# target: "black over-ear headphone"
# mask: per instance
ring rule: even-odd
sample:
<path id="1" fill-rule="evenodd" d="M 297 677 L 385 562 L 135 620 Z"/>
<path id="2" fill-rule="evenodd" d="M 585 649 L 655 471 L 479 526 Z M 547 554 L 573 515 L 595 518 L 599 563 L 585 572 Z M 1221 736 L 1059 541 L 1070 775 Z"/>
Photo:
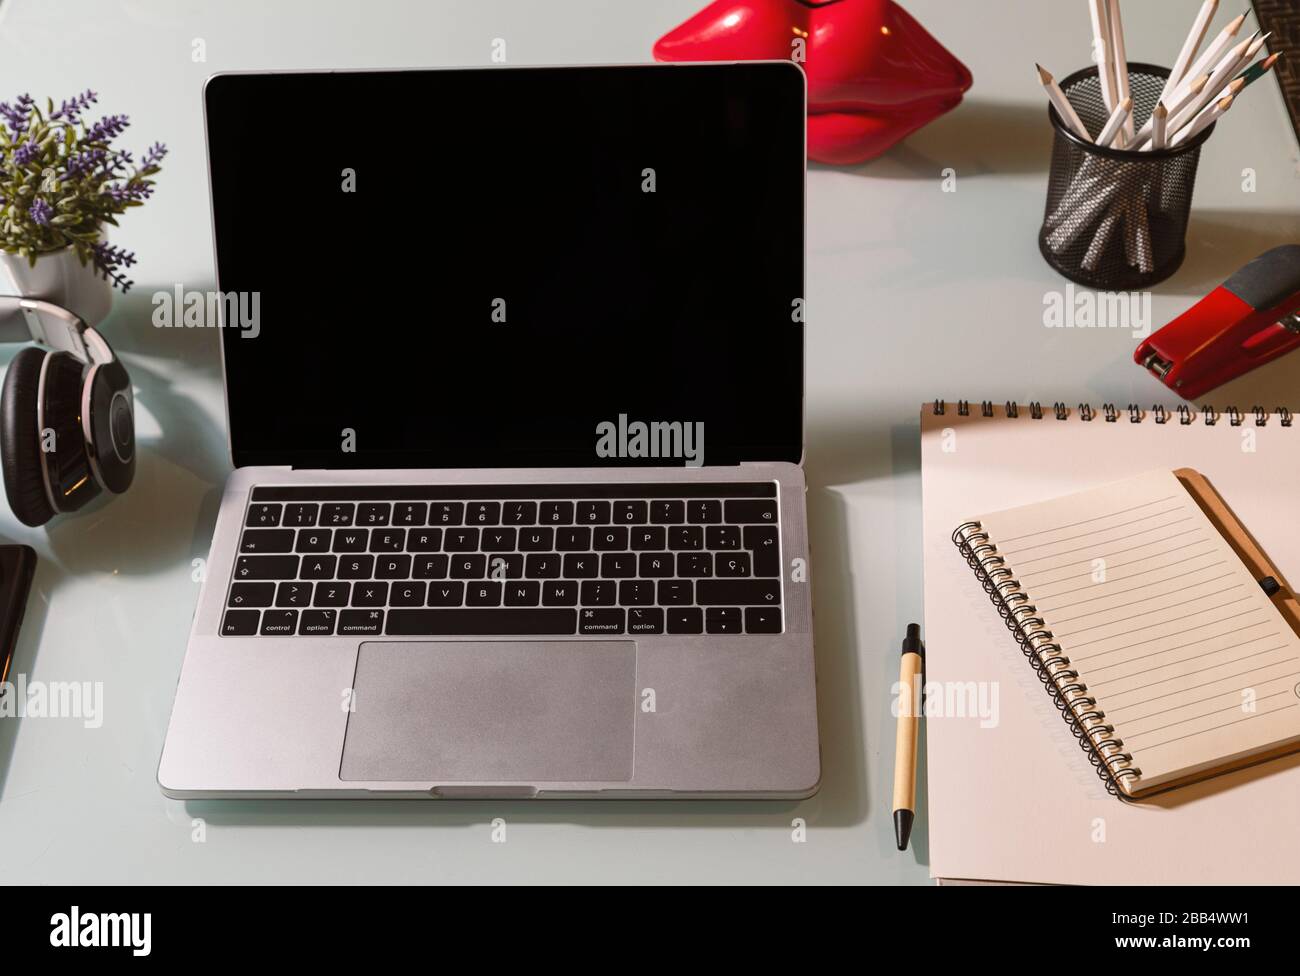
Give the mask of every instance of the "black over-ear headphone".
<path id="1" fill-rule="evenodd" d="M 0 296 L 0 342 L 36 341 L 37 346 L 20 351 L 9 365 L 0 394 L 0 456 L 7 499 L 15 516 L 27 526 L 41 526 L 58 513 L 77 511 L 103 491 L 123 493 L 133 480 L 135 461 L 133 398 L 128 374 L 104 338 L 71 311 L 40 299 Z"/>

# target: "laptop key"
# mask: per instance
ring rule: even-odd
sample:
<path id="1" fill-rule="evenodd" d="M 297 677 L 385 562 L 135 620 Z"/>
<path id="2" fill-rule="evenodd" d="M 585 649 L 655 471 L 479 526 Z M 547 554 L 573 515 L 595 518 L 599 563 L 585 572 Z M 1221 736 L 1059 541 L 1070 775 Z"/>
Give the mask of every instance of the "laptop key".
<path id="1" fill-rule="evenodd" d="M 403 581 L 391 584 L 389 602 L 390 606 L 423 606 L 425 601 L 426 583 L 414 581 Z"/>
<path id="2" fill-rule="evenodd" d="M 507 584 L 504 595 L 504 602 L 506 606 L 536 606 L 540 603 L 541 585 L 538 581 L 521 580 Z"/>
<path id="3" fill-rule="evenodd" d="M 775 634 L 783 631 L 781 610 L 776 607 L 746 607 L 745 612 L 745 628 L 747 633 L 754 634 Z"/>
<path id="4" fill-rule="evenodd" d="M 598 575 L 599 567 L 599 556 L 594 553 L 570 553 L 563 556 L 563 573 L 565 577 L 581 579 L 593 578 Z"/>
<path id="5" fill-rule="evenodd" d="M 405 542 L 405 529 L 376 529 L 371 532 L 369 551 L 374 552 L 401 552 Z"/>
<path id="6" fill-rule="evenodd" d="M 221 636 L 250 636 L 257 634 L 260 615 L 260 611 L 255 609 L 228 609 L 224 616 L 221 629 Z"/>
<path id="7" fill-rule="evenodd" d="M 618 501 L 613 503 L 613 523 L 624 525 L 635 525 L 647 523 L 648 518 L 648 504 L 644 501 L 629 501 Z"/>
<path id="8" fill-rule="evenodd" d="M 569 580 L 553 580 L 544 583 L 542 589 L 542 605 L 547 606 L 576 606 L 578 599 L 579 585 L 577 581 Z"/>
<path id="9" fill-rule="evenodd" d="M 581 602 L 588 606 L 614 606 L 617 601 L 616 582 L 608 580 L 584 580 L 581 584 Z"/>
<path id="10" fill-rule="evenodd" d="M 533 553 L 526 556 L 526 577 L 538 579 L 559 578 L 561 565 L 561 557 L 557 554 L 543 554 Z"/>
<path id="11" fill-rule="evenodd" d="M 355 607 L 382 607 L 387 603 L 388 587 L 387 582 L 368 581 L 357 583 L 353 589 L 351 605 Z"/>
<path id="12" fill-rule="evenodd" d="M 447 577 L 449 566 L 449 557 L 445 554 L 433 554 L 429 555 L 420 555 L 413 557 L 412 577 L 422 579 L 439 579 Z"/>
<path id="13" fill-rule="evenodd" d="M 467 525 L 476 526 L 488 526 L 500 524 L 501 506 L 499 502 L 476 502 L 467 504 L 465 521 Z"/>
<path id="14" fill-rule="evenodd" d="M 668 529 L 668 547 L 676 551 L 691 550 L 699 550 L 703 548 L 703 533 L 700 526 L 675 526 Z"/>
<path id="15" fill-rule="evenodd" d="M 627 611 L 627 629 L 629 634 L 662 634 L 664 630 L 664 609 L 659 607 L 630 607 Z"/>
<path id="16" fill-rule="evenodd" d="M 486 555 L 479 553 L 465 555 L 457 555 L 451 559 L 450 570 L 450 577 L 457 579 L 482 579 L 486 576 L 487 559 Z"/>
<path id="17" fill-rule="evenodd" d="M 706 609 L 705 620 L 706 632 L 710 634 L 741 634 L 743 629 L 741 610 L 737 608 L 710 607 Z"/>
<path id="18" fill-rule="evenodd" d="M 494 581 L 481 581 L 470 584 L 466 591 L 466 606 L 495 607 L 501 605 L 502 595 L 502 583 Z"/>
<path id="19" fill-rule="evenodd" d="M 666 545 L 666 529 L 662 526 L 634 527 L 630 533 L 630 547 L 634 550 L 642 551 L 651 550 L 663 550 Z"/>
<path id="20" fill-rule="evenodd" d="M 442 548 L 442 530 L 434 528 L 426 529 L 413 529 L 407 532 L 406 541 L 406 552 L 436 552 Z"/>
<path id="21" fill-rule="evenodd" d="M 294 609 L 268 609 L 262 613 L 260 634 L 264 636 L 274 636 L 293 635 L 297 627 L 298 610 Z"/>
<path id="22" fill-rule="evenodd" d="M 753 553 L 752 567 L 754 576 L 773 577 L 781 576 L 778 531 L 777 526 L 755 525 L 747 525 L 744 529 L 744 547 Z"/>
<path id="23" fill-rule="evenodd" d="M 298 634 L 304 636 L 328 636 L 333 634 L 335 625 L 336 612 L 332 610 L 313 609 L 301 611 L 299 625 Z"/>
<path id="24" fill-rule="evenodd" d="M 487 574 L 489 578 L 501 580 L 512 579 L 521 579 L 524 575 L 524 555 L 517 553 L 496 553 L 491 555 L 487 562 Z"/>
<path id="25" fill-rule="evenodd" d="M 655 604 L 655 585 L 653 581 L 647 580 L 624 580 L 619 585 L 619 602 L 625 606 L 646 606 Z"/>
<path id="26" fill-rule="evenodd" d="M 635 553 L 607 553 L 602 556 L 601 563 L 601 575 L 607 578 L 617 579 L 634 577 L 637 573 L 637 557 Z"/>
<path id="27" fill-rule="evenodd" d="M 579 634 L 600 634 L 623 633 L 625 626 L 624 610 L 620 608 L 599 608 L 593 609 L 585 608 L 579 614 Z"/>
<path id="28" fill-rule="evenodd" d="M 464 601 L 465 583 L 457 581 L 448 581 L 431 584 L 428 590 L 428 602 L 429 606 L 446 607 L 460 607 Z"/>
<path id="29" fill-rule="evenodd" d="M 356 515 L 356 525 L 366 527 L 380 527 L 389 525 L 391 514 L 391 504 L 386 503 L 364 503 L 357 506 Z"/>
<path id="30" fill-rule="evenodd" d="M 466 528 L 462 529 L 451 529 L 446 531 L 444 537 L 444 549 L 448 552 L 476 552 L 479 547 L 479 530 L 475 528 Z"/>
<path id="31" fill-rule="evenodd" d="M 384 617 L 384 611 L 377 609 L 369 610 L 340 610 L 337 630 L 339 635 L 378 635 L 383 633 Z M 400 612 L 409 613 L 418 611 L 405 610 Z"/>
<path id="32" fill-rule="evenodd" d="M 671 577 L 675 575 L 675 557 L 673 553 L 664 552 L 660 553 L 641 553 L 639 557 L 640 563 L 640 576 L 654 578 Z"/>
<path id="33" fill-rule="evenodd" d="M 574 503 L 567 501 L 550 501 L 541 503 L 539 507 L 539 523 L 545 525 L 565 525 L 572 524 L 574 520 Z"/>
<path id="34" fill-rule="evenodd" d="M 576 510 L 576 520 L 578 524 L 591 526 L 596 525 L 608 524 L 611 519 L 611 503 L 607 501 L 582 501 L 577 503 Z"/>
<path id="35" fill-rule="evenodd" d="M 250 505 L 248 509 L 245 526 L 250 528 L 279 526 L 283 507 L 277 503 L 260 503 Z"/>
<path id="36" fill-rule="evenodd" d="M 427 504 L 422 502 L 405 502 L 393 504 L 392 524 L 396 526 L 413 527 L 426 525 Z"/>
<path id="37" fill-rule="evenodd" d="M 746 523 L 777 524 L 777 504 L 775 500 L 765 499 L 730 499 L 725 502 L 725 514 L 727 523 Z"/>
<path id="38" fill-rule="evenodd" d="M 312 584 L 308 583 L 284 582 L 278 586 L 275 604 L 278 607 L 302 607 L 310 605 L 310 599 L 312 592 Z"/>
<path id="39" fill-rule="evenodd" d="M 277 529 L 246 529 L 241 536 L 240 545 L 240 553 L 288 553 L 294 550 L 294 530 L 287 528 Z"/>
<path id="40" fill-rule="evenodd" d="M 333 544 L 333 551 L 337 553 L 346 552 L 365 552 L 370 534 L 366 529 L 338 529 L 334 531 Z"/>
<path id="41" fill-rule="evenodd" d="M 693 583 L 689 580 L 660 580 L 658 584 L 658 604 L 666 606 L 688 605 L 694 602 L 693 597 Z"/>
<path id="42" fill-rule="evenodd" d="M 319 508 L 316 503 L 294 503 L 285 505 L 281 524 L 285 526 L 300 527 L 316 526 Z"/>
<path id="43" fill-rule="evenodd" d="M 373 575 L 374 565 L 374 555 L 369 555 L 344 556 L 340 561 L 338 569 L 338 576 L 342 579 L 368 579 Z"/>
<path id="44" fill-rule="evenodd" d="M 779 606 L 781 597 L 779 580 L 771 579 L 715 579 L 699 581 L 696 586 L 696 602 L 705 606 L 723 605 L 738 606 Z"/>
<path id="45" fill-rule="evenodd" d="M 514 526 L 525 526 L 535 524 L 537 520 L 537 503 L 529 501 L 530 502 L 510 502 L 504 503 L 502 513 L 502 524 Z"/>
<path id="46" fill-rule="evenodd" d="M 677 555 L 677 575 L 681 577 L 690 578 L 708 577 L 713 575 L 713 554 L 706 552 L 684 552 Z"/>
<path id="47" fill-rule="evenodd" d="M 611 551 L 626 550 L 628 546 L 628 528 L 618 525 L 599 529 L 594 532 L 593 548 L 598 551 Z"/>
<path id="48" fill-rule="evenodd" d="M 751 558 L 748 552 L 735 552 L 733 553 L 718 553 L 715 558 L 715 572 L 718 577 L 747 577 L 751 575 Z"/>
<path id="49" fill-rule="evenodd" d="M 686 503 L 687 521 L 694 524 L 717 523 L 722 522 L 722 507 L 720 502 L 716 500 L 691 500 Z"/>
<path id="50" fill-rule="evenodd" d="M 315 588 L 313 605 L 317 607 L 344 607 L 348 605 L 351 589 L 351 584 L 337 581 L 319 582 Z"/>
<path id="51" fill-rule="evenodd" d="M 333 555 L 309 555 L 303 557 L 300 568 L 299 576 L 303 579 L 324 580 L 333 579 L 336 575 L 338 557 Z"/>
<path id="52" fill-rule="evenodd" d="M 228 601 L 228 605 L 233 608 L 241 607 L 250 608 L 271 606 L 274 599 L 276 584 L 272 582 L 258 582 L 254 583 L 235 583 L 231 585 Z"/>
<path id="53" fill-rule="evenodd" d="M 328 529 L 304 529 L 298 531 L 295 549 L 298 553 L 319 552 L 329 552 L 333 533 Z"/>
<path id="54" fill-rule="evenodd" d="M 534 552 L 538 551 L 547 552 L 551 551 L 553 547 L 555 530 L 548 526 L 529 528 L 519 533 L 519 550 L 526 552 Z"/>
<path id="55" fill-rule="evenodd" d="M 657 500 L 650 503 L 650 521 L 655 524 L 666 525 L 682 524 L 685 520 L 685 507 L 683 501 L 669 500 Z"/>
<path id="56" fill-rule="evenodd" d="M 577 612 L 572 608 L 464 608 L 460 609 L 394 609 L 389 612 L 385 632 L 393 636 L 419 636 L 442 635 L 466 636 L 517 635 L 570 635 L 575 633 Z"/>
<path id="57" fill-rule="evenodd" d="M 343 526 L 351 526 L 353 522 L 355 507 L 354 503 L 347 502 L 343 503 L 326 503 L 321 506 L 319 525 L 336 527 Z"/>
<path id="58" fill-rule="evenodd" d="M 741 533 L 739 527 L 732 525 L 711 525 L 706 528 L 705 535 L 706 547 L 711 550 L 736 550 L 741 548 Z"/>
<path id="59" fill-rule="evenodd" d="M 460 502 L 448 502 L 444 503 L 434 503 L 430 505 L 429 524 L 437 526 L 458 526 L 462 524 L 464 519 L 464 504 Z"/>
<path id="60" fill-rule="evenodd" d="M 585 526 L 576 526 L 557 529 L 556 550 L 569 552 L 578 551 L 586 551 L 591 549 L 591 542 L 592 528 Z"/>
<path id="61" fill-rule="evenodd" d="M 267 555 L 249 556 L 238 556 L 235 564 L 234 575 L 235 581 L 247 581 L 293 579 L 297 577 L 299 557 L 295 555 Z"/>
<path id="62" fill-rule="evenodd" d="M 517 530 L 513 528 L 493 528 L 483 530 L 481 547 L 484 552 L 513 552 L 516 547 Z"/>
<path id="63" fill-rule="evenodd" d="M 703 632 L 703 617 L 702 610 L 697 607 L 668 607 L 665 613 L 667 630 L 668 634 L 699 634 Z"/>

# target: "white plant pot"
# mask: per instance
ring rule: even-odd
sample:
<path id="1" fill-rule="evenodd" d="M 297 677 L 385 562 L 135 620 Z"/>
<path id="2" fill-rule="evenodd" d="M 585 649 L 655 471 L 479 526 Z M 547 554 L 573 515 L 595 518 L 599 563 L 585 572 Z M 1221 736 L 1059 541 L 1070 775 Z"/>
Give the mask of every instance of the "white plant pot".
<path id="1" fill-rule="evenodd" d="M 34 266 L 21 256 L 0 252 L 0 291 L 6 294 L 43 299 L 73 311 L 90 326 L 97 326 L 108 316 L 113 298 L 111 284 L 96 271 L 90 262 L 83 266 L 71 246 L 38 255 Z"/>

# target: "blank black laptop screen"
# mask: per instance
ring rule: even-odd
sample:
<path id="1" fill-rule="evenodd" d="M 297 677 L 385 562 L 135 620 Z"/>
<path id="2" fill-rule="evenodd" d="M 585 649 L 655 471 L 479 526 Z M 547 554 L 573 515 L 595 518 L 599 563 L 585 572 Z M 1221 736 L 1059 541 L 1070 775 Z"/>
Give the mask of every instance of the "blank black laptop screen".
<path id="1" fill-rule="evenodd" d="M 802 449 L 804 190 L 804 78 L 793 64 L 543 68 L 216 76 L 206 85 L 206 104 L 219 287 L 229 310 L 223 339 L 233 462 L 321 468 L 635 465 L 703 463 L 801 459 Z M 671 425 L 702 434 L 702 448 L 673 438 Z M 638 424 L 659 424 L 657 437 L 637 441 Z M 681 445 L 684 458 L 650 454 L 669 443 Z"/>

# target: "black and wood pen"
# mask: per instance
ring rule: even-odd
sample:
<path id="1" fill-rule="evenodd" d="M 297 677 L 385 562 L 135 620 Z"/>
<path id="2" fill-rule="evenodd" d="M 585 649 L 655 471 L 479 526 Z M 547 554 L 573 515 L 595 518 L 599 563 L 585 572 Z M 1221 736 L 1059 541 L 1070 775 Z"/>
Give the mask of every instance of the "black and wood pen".
<path id="1" fill-rule="evenodd" d="M 909 623 L 901 650 L 896 736 L 896 747 L 893 804 L 893 818 L 898 850 L 906 850 L 915 817 L 915 789 L 920 697 L 922 688 L 924 665 L 924 645 L 920 637 L 920 625 Z"/>

